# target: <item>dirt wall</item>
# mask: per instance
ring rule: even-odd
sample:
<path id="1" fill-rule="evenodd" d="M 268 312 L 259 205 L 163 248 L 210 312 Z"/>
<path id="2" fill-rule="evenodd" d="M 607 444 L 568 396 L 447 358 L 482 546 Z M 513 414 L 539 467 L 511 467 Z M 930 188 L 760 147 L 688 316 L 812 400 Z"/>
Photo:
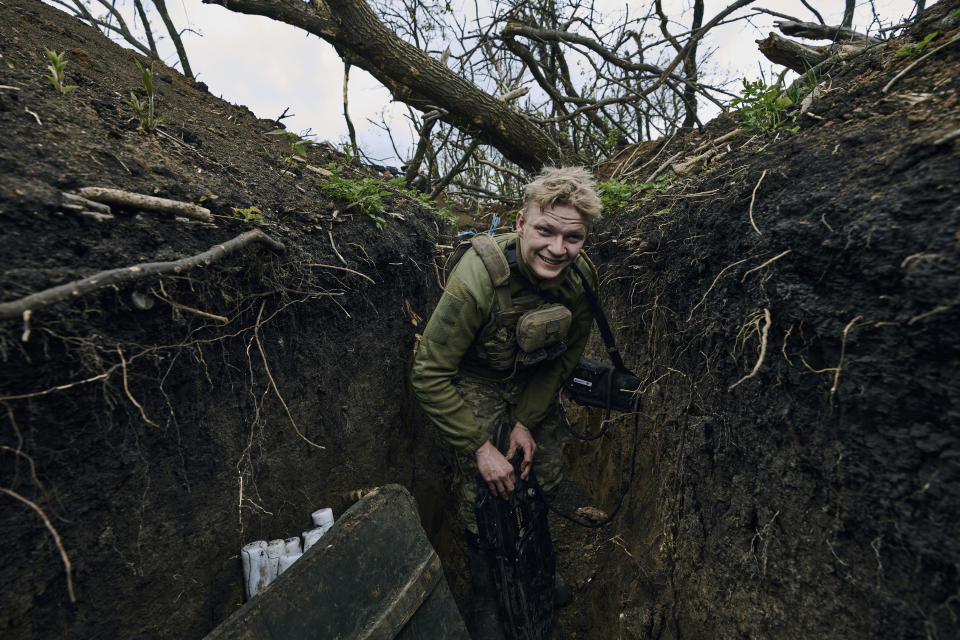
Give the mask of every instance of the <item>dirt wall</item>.
<path id="1" fill-rule="evenodd" d="M 597 615 L 628 638 L 946 638 L 955 635 L 958 616 L 960 477 L 960 276 L 960 155 L 955 138 L 942 139 L 957 126 L 960 53 L 953 47 L 902 79 L 886 94 L 881 88 L 910 63 L 894 57 L 898 43 L 833 75 L 832 89 L 792 131 L 749 139 L 747 134 L 722 148 L 723 157 L 694 178 L 676 179 L 668 192 L 636 199 L 630 210 L 608 218 L 594 241 L 608 303 L 630 364 L 644 379 L 639 466 L 627 513 L 615 529 L 623 548 L 607 545 L 611 582 L 602 600 L 592 600 Z M 580 468 L 580 477 L 612 505 L 607 478 L 625 464 L 630 429 L 624 423 L 609 455 Z M 720 120 L 687 145 L 689 150 L 732 129 Z"/>

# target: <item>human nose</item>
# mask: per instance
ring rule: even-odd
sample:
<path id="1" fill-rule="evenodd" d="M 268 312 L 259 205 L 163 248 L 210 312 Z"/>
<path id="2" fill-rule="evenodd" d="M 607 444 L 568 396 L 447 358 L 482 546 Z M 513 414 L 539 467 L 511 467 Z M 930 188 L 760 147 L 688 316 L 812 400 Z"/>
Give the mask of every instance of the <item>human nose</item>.
<path id="1" fill-rule="evenodd" d="M 548 250 L 554 255 L 561 256 L 566 253 L 562 236 L 556 235 L 549 241 Z"/>

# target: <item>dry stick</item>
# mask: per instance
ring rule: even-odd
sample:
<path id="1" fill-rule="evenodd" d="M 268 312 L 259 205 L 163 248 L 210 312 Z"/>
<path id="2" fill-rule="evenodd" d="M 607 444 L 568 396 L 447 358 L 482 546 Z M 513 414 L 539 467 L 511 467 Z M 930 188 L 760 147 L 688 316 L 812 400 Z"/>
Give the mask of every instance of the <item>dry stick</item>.
<path id="1" fill-rule="evenodd" d="M 171 306 L 176 309 L 194 314 L 202 317 L 220 322 L 224 324 L 230 323 L 227 317 L 207 312 L 178 303 L 162 295 L 157 294 L 155 290 L 151 289 L 151 292 L 154 296 L 167 303 Z"/>
<path id="2" fill-rule="evenodd" d="M 261 242 L 278 251 L 284 250 L 283 244 L 265 235 L 262 231 L 255 229 L 239 235 L 224 243 L 216 245 L 204 252 L 175 261 L 165 262 L 143 263 L 133 266 L 103 271 L 83 279 L 77 280 L 32 294 L 18 300 L 0 303 L 0 320 L 22 317 L 28 319 L 27 314 L 65 300 L 74 299 L 103 287 L 140 279 L 152 275 L 171 272 L 180 273 L 197 266 L 207 266 L 246 245 L 252 242 Z"/>
<path id="3" fill-rule="evenodd" d="M 745 258 L 729 265 L 720 271 L 710 286 L 701 299 L 691 310 L 686 322 L 689 322 L 692 318 L 693 313 L 697 308 L 703 304 L 707 297 L 724 273 L 731 268 L 748 260 L 750 258 Z"/>
<path id="4" fill-rule="evenodd" d="M 940 145 L 960 137 L 960 128 L 945 135 L 938 139 L 933 142 L 934 145 Z"/>
<path id="5" fill-rule="evenodd" d="M 119 345 L 116 345 L 116 349 L 119 355 L 122 369 L 123 385 L 125 393 L 128 398 L 139 410 L 142 418 L 145 422 L 159 429 L 159 425 L 154 422 L 147 416 L 143 407 L 135 398 L 132 394 L 129 387 L 128 381 L 126 361 Z"/>
<path id="6" fill-rule="evenodd" d="M 847 336 L 849 331 L 856 322 L 862 318 L 862 315 L 858 315 L 847 324 L 844 329 L 842 335 L 840 358 L 838 364 L 834 369 L 834 377 L 833 384 L 829 393 L 829 403 L 832 409 L 833 405 L 833 399 L 838 386 L 838 382 L 842 367 L 845 353 L 845 347 Z"/>
<path id="7" fill-rule="evenodd" d="M 749 219 L 751 224 L 758 235 L 762 235 L 761 231 L 758 228 L 754 221 L 753 214 L 753 208 L 755 200 L 756 193 L 761 183 L 767 172 L 766 168 L 762 173 L 760 178 L 757 183 L 752 193 L 749 209 Z"/>
<path id="8" fill-rule="evenodd" d="M 655 161 L 667 148 L 677 134 L 679 130 L 673 133 L 661 146 L 661 147 L 653 157 L 642 165 L 627 172 L 622 176 L 625 179 L 642 170 Z"/>
<path id="9" fill-rule="evenodd" d="M 262 314 L 266 301 L 262 301 L 255 325 L 254 330 L 254 337 L 261 355 L 266 374 L 276 395 L 284 409 L 292 425 L 298 436 L 310 445 L 319 449 L 324 450 L 324 446 L 315 443 L 304 435 L 298 427 L 285 401 L 280 392 L 270 371 L 267 359 L 258 334 L 261 323 Z"/>
<path id="10" fill-rule="evenodd" d="M 345 271 L 359 276 L 367 280 L 373 284 L 377 284 L 374 280 L 368 276 L 362 273 L 346 267 L 342 267 L 317 263 L 309 263 L 304 266 L 311 267 L 318 267 L 339 270 Z"/>
<path id="11" fill-rule="evenodd" d="M 87 199 L 108 204 L 126 206 L 144 210 L 170 213 L 206 222 L 213 222 L 214 218 L 208 209 L 191 203 L 145 195 L 116 189 L 99 187 L 85 187 L 78 190 L 79 195 Z"/>
<path id="12" fill-rule="evenodd" d="M 732 391 L 737 386 L 746 380 L 756 375 L 764 359 L 767 347 L 768 335 L 769 329 L 771 325 L 771 315 L 768 308 L 764 308 L 764 324 L 761 330 L 761 337 L 760 354 L 751 372 L 733 384 L 728 387 L 728 391 Z"/>
<path id="13" fill-rule="evenodd" d="M 759 265 L 756 267 L 752 268 L 745 272 L 740 282 L 744 282 L 747 276 L 751 273 L 761 269 L 766 266 L 784 256 L 792 252 L 791 248 L 785 251 Z"/>
<path id="14" fill-rule="evenodd" d="M 67 574 L 67 585 L 70 601 L 75 603 L 76 599 L 72 579 L 72 566 L 68 556 L 58 533 L 42 509 L 36 504 L 28 499 L 13 491 L 4 487 L 0 487 L 0 491 L 24 503 L 36 511 L 43 521 L 45 525 L 52 535 L 59 551 Z"/>
<path id="15" fill-rule="evenodd" d="M 892 79 L 882 88 L 882 93 L 886 93 L 894 83 L 920 63 L 929 57 L 943 49 L 955 43 L 960 40 L 960 35 L 958 35 L 947 42 L 935 48 L 926 54 L 922 56 L 909 65 Z"/>

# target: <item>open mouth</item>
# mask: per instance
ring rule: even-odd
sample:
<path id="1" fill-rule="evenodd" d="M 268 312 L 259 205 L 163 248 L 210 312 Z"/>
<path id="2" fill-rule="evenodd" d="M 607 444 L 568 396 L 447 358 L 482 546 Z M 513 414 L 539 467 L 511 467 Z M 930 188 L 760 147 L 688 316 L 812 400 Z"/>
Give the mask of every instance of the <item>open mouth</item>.
<path id="1" fill-rule="evenodd" d="M 566 261 L 565 259 L 556 259 L 550 258 L 539 253 L 538 256 L 542 261 L 551 266 L 559 266 L 563 265 Z"/>

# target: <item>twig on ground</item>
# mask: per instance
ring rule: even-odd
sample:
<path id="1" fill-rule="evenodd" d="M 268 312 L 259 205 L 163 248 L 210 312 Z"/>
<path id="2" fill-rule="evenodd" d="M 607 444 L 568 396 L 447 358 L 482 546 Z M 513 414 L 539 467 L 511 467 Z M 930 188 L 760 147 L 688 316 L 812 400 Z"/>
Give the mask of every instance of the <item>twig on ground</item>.
<path id="1" fill-rule="evenodd" d="M 30 115 L 34 117 L 38 125 L 42 126 L 43 124 L 40 118 L 37 113 L 34 112 L 29 109 L 25 108 L 25 112 Z"/>
<path id="2" fill-rule="evenodd" d="M 215 220 L 209 209 L 200 206 L 192 203 L 157 197 L 110 188 L 96 187 L 83 187 L 78 190 L 80 196 L 90 200 L 108 204 L 124 206 L 149 211 L 163 212 L 211 223 Z"/>
<path id="3" fill-rule="evenodd" d="M 4 493 L 32 508 L 41 518 L 53 537 L 60 554 L 66 572 L 68 593 L 71 602 L 76 602 L 76 598 L 73 585 L 72 576 L 72 565 L 58 533 L 49 519 L 44 512 L 38 505 L 21 495 L 5 487 L 0 487 L 0 492 Z"/>
<path id="4" fill-rule="evenodd" d="M 18 300 L 0 303 L 0 320 L 22 317 L 26 320 L 30 319 L 26 314 L 69 299 L 75 299 L 106 286 L 137 280 L 147 276 L 170 272 L 179 273 L 197 266 L 206 266 L 214 262 L 252 242 L 261 242 L 276 250 L 281 251 L 285 248 L 283 244 L 265 235 L 262 231 L 255 229 L 239 235 L 224 243 L 216 245 L 205 252 L 170 262 L 141 263 L 137 265 L 104 271 L 82 279 L 77 280 L 32 294 Z"/>
<path id="5" fill-rule="evenodd" d="M 229 319 L 227 317 L 207 312 L 175 302 L 164 295 L 158 294 L 155 290 L 151 289 L 150 291 L 153 295 L 176 309 L 190 313 L 225 324 L 229 323 Z"/>
<path id="6" fill-rule="evenodd" d="M 752 193 L 751 199 L 749 207 L 749 219 L 751 224 L 758 235 L 762 235 L 761 231 L 760 231 L 755 223 L 753 216 L 753 210 L 755 199 L 756 193 L 761 183 L 768 170 L 764 169 Z"/>
<path id="7" fill-rule="evenodd" d="M 960 129 L 957 129 L 939 138 L 932 143 L 935 145 L 940 145 L 953 140 L 960 137 Z"/>
<path id="8" fill-rule="evenodd" d="M 270 371 L 266 355 L 259 337 L 259 330 L 261 323 L 262 313 L 266 302 L 262 300 L 254 328 L 254 337 L 264 365 L 265 371 L 274 392 L 284 409 L 295 431 L 300 438 L 310 445 L 324 451 L 325 447 L 314 442 L 308 438 L 301 432 L 294 419 L 284 399 L 281 394 L 273 377 Z"/>
<path id="9" fill-rule="evenodd" d="M 959 41 L 960 41 L 960 35 L 957 35 L 950 40 L 926 53 L 913 62 L 900 72 L 883 87 L 882 93 L 887 93 L 894 83 L 910 71 L 920 63 L 941 50 Z"/>

